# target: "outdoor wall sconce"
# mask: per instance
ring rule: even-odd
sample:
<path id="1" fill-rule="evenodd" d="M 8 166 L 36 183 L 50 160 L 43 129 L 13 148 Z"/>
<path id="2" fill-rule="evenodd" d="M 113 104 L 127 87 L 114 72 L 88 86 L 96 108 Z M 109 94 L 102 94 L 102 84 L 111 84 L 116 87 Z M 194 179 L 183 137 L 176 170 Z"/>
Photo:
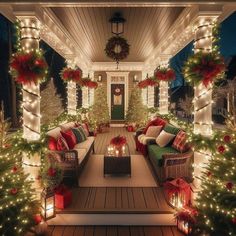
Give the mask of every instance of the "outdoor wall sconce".
<path id="1" fill-rule="evenodd" d="M 98 82 L 102 82 L 102 75 L 98 75 L 97 83 Z"/>

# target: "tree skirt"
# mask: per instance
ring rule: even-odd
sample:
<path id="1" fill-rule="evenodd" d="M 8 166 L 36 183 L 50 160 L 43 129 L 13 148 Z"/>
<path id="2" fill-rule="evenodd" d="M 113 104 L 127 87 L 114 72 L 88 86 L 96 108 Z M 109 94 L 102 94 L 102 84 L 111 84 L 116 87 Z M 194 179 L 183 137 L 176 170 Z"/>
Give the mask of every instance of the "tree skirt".
<path id="1" fill-rule="evenodd" d="M 157 187 L 157 184 L 154 178 L 146 161 L 142 155 L 131 155 L 131 177 L 127 176 L 106 176 L 104 179 L 103 172 L 103 162 L 104 160 L 103 155 L 92 155 L 89 159 L 80 177 L 80 187 Z"/>

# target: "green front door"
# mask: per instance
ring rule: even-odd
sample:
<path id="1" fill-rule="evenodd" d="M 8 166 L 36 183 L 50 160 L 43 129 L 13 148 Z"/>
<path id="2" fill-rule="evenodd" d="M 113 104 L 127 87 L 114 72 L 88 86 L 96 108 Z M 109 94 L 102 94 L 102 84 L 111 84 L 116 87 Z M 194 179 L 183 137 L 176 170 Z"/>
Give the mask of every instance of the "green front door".
<path id="1" fill-rule="evenodd" d="M 124 84 L 111 84 L 111 120 L 124 120 L 124 106 L 125 102 L 124 99 L 125 99 L 124 94 L 125 94 L 124 89 Z"/>

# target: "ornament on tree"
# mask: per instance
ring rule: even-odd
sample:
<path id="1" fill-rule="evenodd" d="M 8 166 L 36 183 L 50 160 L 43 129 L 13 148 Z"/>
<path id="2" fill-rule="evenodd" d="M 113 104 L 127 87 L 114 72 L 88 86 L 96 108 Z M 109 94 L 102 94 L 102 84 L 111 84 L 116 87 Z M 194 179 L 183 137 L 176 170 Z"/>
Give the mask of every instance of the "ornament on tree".
<path id="1" fill-rule="evenodd" d="M 16 195 L 18 193 L 18 189 L 16 188 L 12 188 L 10 191 L 10 192 L 12 195 Z"/>
<path id="2" fill-rule="evenodd" d="M 16 166 L 15 165 L 12 169 L 12 172 L 15 173 L 18 171 L 18 167 Z"/>
<path id="3" fill-rule="evenodd" d="M 17 83 L 24 84 L 30 84 L 32 83 L 37 84 L 43 80 L 46 76 L 48 67 L 46 62 L 41 52 L 32 51 L 28 53 L 25 53 L 21 51 L 15 54 L 14 53 L 10 64 L 10 71 L 13 77 L 16 81 Z"/>
<path id="4" fill-rule="evenodd" d="M 54 177 L 56 174 L 56 169 L 55 169 L 51 167 L 48 169 L 48 175 L 52 177 Z"/>
<path id="5" fill-rule="evenodd" d="M 214 80 L 221 78 L 223 75 L 225 70 L 225 66 L 223 58 L 217 53 L 215 52 L 206 53 L 204 52 L 199 52 L 189 57 L 188 61 L 185 64 L 183 69 L 184 75 L 184 76 L 188 82 L 192 82 L 193 84 L 197 85 L 202 82 L 205 87 L 208 87 L 208 85 L 212 84 Z"/>
<path id="6" fill-rule="evenodd" d="M 230 143 L 232 139 L 233 138 L 229 135 L 225 135 L 223 138 L 224 142 L 226 143 Z"/>
<path id="7" fill-rule="evenodd" d="M 207 173 L 207 177 L 210 178 L 212 177 L 212 172 L 208 171 Z"/>
<path id="8" fill-rule="evenodd" d="M 221 146 L 218 146 L 217 151 L 221 154 L 223 154 L 226 150 L 226 149 L 223 145 L 219 145 Z"/>
<path id="9" fill-rule="evenodd" d="M 231 191 L 233 188 L 234 184 L 231 182 L 227 182 L 226 185 L 225 185 L 227 189 Z"/>
<path id="10" fill-rule="evenodd" d="M 37 225 L 43 221 L 41 220 L 43 220 L 41 215 L 39 214 L 35 214 L 37 215 L 34 215 L 33 219 L 36 225 Z"/>

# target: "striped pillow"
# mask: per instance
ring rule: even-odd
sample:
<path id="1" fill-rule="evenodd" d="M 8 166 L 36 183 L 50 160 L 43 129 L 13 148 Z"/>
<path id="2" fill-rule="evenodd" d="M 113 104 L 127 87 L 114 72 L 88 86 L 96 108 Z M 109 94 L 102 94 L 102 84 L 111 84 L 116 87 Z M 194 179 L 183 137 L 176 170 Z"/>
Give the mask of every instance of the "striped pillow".
<path id="1" fill-rule="evenodd" d="M 77 143 L 79 143 L 84 142 L 87 138 L 83 128 L 82 127 L 78 127 L 76 128 L 72 128 L 72 131 L 76 137 Z"/>
<path id="2" fill-rule="evenodd" d="M 63 138 L 62 136 L 58 138 L 57 143 L 57 150 L 60 151 L 64 151 L 69 150 L 68 144 L 67 143 L 65 139 L 64 140 L 64 136 Z"/>
<path id="3" fill-rule="evenodd" d="M 185 132 L 181 130 L 180 130 L 175 138 L 173 142 L 172 147 L 181 152 L 183 152 L 187 151 L 188 147 L 186 142 L 187 138 L 186 132 Z"/>

